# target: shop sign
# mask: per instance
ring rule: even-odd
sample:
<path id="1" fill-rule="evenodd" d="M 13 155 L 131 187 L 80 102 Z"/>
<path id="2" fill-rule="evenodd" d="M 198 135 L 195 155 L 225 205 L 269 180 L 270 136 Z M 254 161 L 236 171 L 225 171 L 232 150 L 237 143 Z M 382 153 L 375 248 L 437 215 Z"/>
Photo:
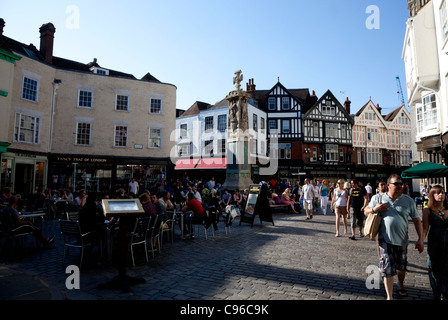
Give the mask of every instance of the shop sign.
<path id="1" fill-rule="evenodd" d="M 62 162 L 79 163 L 107 163 L 107 159 L 103 158 L 99 158 L 79 157 L 70 157 L 58 156 L 56 159 L 56 161 Z"/>

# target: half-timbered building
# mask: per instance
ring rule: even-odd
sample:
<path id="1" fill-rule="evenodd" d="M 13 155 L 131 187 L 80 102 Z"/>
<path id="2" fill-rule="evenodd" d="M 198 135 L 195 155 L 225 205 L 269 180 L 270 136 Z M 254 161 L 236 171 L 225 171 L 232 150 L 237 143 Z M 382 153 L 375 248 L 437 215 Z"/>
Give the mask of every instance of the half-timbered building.
<path id="1" fill-rule="evenodd" d="M 303 116 L 304 136 L 303 147 L 302 151 L 305 164 L 302 171 L 312 178 L 346 178 L 350 177 L 352 166 L 351 167 L 352 145 L 352 128 L 354 124 L 354 120 L 350 115 L 350 102 L 347 97 L 344 107 L 329 89 Z"/>
<path id="2" fill-rule="evenodd" d="M 278 169 L 277 178 L 292 180 L 291 172 L 297 172 L 299 169 L 299 165 L 303 164 L 302 151 L 302 145 L 304 133 L 303 128 L 303 114 L 315 101 L 309 92 L 309 89 L 288 89 L 279 81 L 269 90 L 255 90 L 255 86 L 252 78 L 247 86 L 247 91 L 253 94 L 254 101 L 267 115 L 267 125 L 268 153 L 271 158 L 278 159 Z"/>
<path id="3" fill-rule="evenodd" d="M 355 114 L 355 124 L 353 128 L 353 143 L 356 165 L 355 172 L 355 176 L 362 180 L 374 183 L 379 179 L 386 179 L 392 173 L 398 173 L 410 166 L 411 158 L 411 132 L 412 130 L 409 112 L 402 105 L 384 117 L 381 113 L 381 108 L 370 100 Z"/>

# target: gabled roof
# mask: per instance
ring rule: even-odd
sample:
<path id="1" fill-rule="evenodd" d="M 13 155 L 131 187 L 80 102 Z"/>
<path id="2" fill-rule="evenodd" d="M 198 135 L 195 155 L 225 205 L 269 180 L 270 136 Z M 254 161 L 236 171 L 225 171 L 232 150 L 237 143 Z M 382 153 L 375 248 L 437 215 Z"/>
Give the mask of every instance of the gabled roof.
<path id="1" fill-rule="evenodd" d="M 354 124 L 354 120 L 352 116 L 348 113 L 339 101 L 329 89 L 328 89 L 314 105 L 304 114 L 304 118 L 307 118 L 310 113 L 321 104 L 323 100 L 325 100 L 327 96 L 331 96 L 330 97 L 336 104 L 336 105 L 339 109 L 352 124 Z"/>
<path id="2" fill-rule="evenodd" d="M 273 90 L 279 86 L 286 92 L 297 100 L 302 104 L 302 112 L 307 109 L 311 107 L 313 103 L 312 99 L 310 97 L 309 89 L 305 88 L 301 89 L 288 89 L 282 84 L 278 81 L 270 90 L 256 90 L 254 93 L 255 98 L 258 102 L 258 108 L 262 110 L 266 111 L 266 101 L 267 97 Z"/>
<path id="3" fill-rule="evenodd" d="M 363 112 L 370 106 L 371 106 L 374 111 L 377 115 L 377 116 L 386 128 L 388 127 L 388 126 L 385 119 L 384 118 L 378 110 L 378 109 L 372 101 L 373 100 L 369 100 L 355 115 L 355 117 L 360 117 Z"/>
<path id="4" fill-rule="evenodd" d="M 179 118 L 181 118 L 196 115 L 200 113 L 200 111 L 208 109 L 211 105 L 207 103 L 198 101 L 196 101 L 193 105 L 182 114 Z"/>
<path id="5" fill-rule="evenodd" d="M 406 108 L 402 105 L 385 116 L 384 117 L 385 120 L 388 121 L 393 121 L 395 118 L 402 110 L 403 109 L 405 110 L 408 117 L 409 117 L 409 113 Z"/>

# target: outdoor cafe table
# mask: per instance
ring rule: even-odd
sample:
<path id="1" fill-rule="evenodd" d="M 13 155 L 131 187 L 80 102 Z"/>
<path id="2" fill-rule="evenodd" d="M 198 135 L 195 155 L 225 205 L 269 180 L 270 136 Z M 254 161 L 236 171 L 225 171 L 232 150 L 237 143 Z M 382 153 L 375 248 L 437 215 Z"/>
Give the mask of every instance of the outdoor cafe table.
<path id="1" fill-rule="evenodd" d="M 167 210 L 168 215 L 169 214 L 173 214 L 173 218 L 176 220 L 177 220 L 176 217 L 178 214 L 180 217 L 180 222 L 179 220 L 181 231 L 181 239 L 184 239 L 184 217 L 186 212 L 184 212 L 179 210 L 173 211 L 175 210 Z"/>
<path id="2" fill-rule="evenodd" d="M 40 221 L 40 228 L 42 231 L 44 223 L 43 225 L 44 218 L 46 215 L 46 213 L 42 211 L 35 211 L 33 212 L 21 212 L 20 217 L 22 219 L 29 220 L 34 224 L 32 225 L 36 225 L 36 219 L 39 219 Z"/>

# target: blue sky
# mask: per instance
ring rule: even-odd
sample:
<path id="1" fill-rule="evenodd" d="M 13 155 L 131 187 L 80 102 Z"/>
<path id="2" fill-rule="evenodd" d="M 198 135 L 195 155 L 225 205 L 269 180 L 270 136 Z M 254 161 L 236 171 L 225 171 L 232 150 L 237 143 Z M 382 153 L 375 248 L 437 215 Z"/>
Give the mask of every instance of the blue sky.
<path id="1" fill-rule="evenodd" d="M 19 3 L 8 1 L 2 4 L 1 16 L 6 22 L 4 35 L 25 43 L 32 43 L 39 47 L 39 26 L 50 21 L 56 26 L 54 55 L 85 63 L 97 58 L 100 66 L 128 73 L 140 78 L 148 72 L 160 80 L 177 86 L 177 108 L 188 109 L 196 100 L 215 104 L 235 88 L 232 83 L 235 70 L 242 69 L 245 83 L 252 77 L 259 90 L 272 88 L 278 79 L 288 89 L 308 88 L 320 97 L 329 88 L 342 104 L 347 95 L 352 102 L 352 114 L 372 98 L 373 103 L 382 105 L 384 115 L 401 105 L 396 78 L 400 77 L 406 102 L 406 84 L 404 64 L 401 57 L 408 13 L 406 0 L 279 0 L 275 1 L 235 0 L 206 0 L 122 1 L 46 0 L 34 1 L 24 0 Z M 378 29 L 367 28 L 366 21 L 374 24 Z M 373 5 L 379 10 L 366 12 L 367 8 Z"/>

